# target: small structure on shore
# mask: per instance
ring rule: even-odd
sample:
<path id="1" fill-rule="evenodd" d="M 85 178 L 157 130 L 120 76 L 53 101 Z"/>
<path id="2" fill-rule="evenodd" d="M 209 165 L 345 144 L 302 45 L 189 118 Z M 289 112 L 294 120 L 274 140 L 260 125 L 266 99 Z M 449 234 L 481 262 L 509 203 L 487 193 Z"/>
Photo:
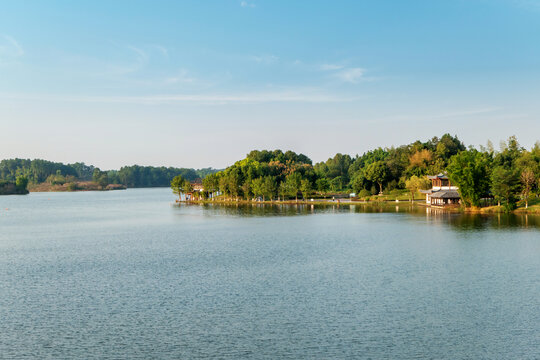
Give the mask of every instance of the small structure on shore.
<path id="1" fill-rule="evenodd" d="M 204 191 L 204 187 L 202 183 L 203 182 L 199 182 L 195 181 L 197 182 L 191 182 L 190 189 L 185 193 L 185 197 L 186 201 L 191 201 L 195 199 L 193 198 L 200 198 L 200 194 Z"/>
<path id="2" fill-rule="evenodd" d="M 432 181 L 432 189 L 426 190 L 421 190 L 421 192 L 426 194 L 426 204 L 439 206 L 450 205 L 455 205 L 460 203 L 460 196 L 458 192 L 458 187 L 452 185 L 450 180 L 446 174 L 441 173 L 433 176 L 428 176 L 426 177 Z"/>

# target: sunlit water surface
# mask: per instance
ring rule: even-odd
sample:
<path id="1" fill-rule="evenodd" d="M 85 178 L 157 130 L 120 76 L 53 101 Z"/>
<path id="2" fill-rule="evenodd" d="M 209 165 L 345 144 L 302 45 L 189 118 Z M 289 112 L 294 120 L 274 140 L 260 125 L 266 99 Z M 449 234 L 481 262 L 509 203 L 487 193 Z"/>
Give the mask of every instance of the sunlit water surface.
<path id="1" fill-rule="evenodd" d="M 213 358 L 296 359 L 300 358 L 447 359 L 540 359 L 540 220 L 530 216 L 465 216 L 411 209 L 408 203 L 387 207 L 349 207 L 173 206 L 174 198 L 169 189 L 141 189 L 112 192 L 48 193 L 0 197 L 0 358 L 102 359 L 135 358 L 182 359 Z"/>

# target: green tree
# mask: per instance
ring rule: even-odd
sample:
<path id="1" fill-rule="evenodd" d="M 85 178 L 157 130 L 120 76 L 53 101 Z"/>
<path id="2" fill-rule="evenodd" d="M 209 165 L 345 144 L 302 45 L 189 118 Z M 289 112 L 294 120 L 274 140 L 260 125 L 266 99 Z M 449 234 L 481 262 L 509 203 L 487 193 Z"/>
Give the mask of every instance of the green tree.
<path id="1" fill-rule="evenodd" d="M 279 186 L 279 193 L 281 196 L 281 200 L 284 201 L 285 201 L 286 197 L 290 192 L 290 191 L 288 188 L 286 181 L 282 181 Z"/>
<path id="2" fill-rule="evenodd" d="M 170 184 L 174 194 L 176 194 L 179 196 L 179 200 L 181 200 L 181 195 L 184 191 L 184 186 L 185 182 L 184 178 L 180 175 L 176 175 L 172 180 Z"/>
<path id="3" fill-rule="evenodd" d="M 475 149 L 470 149 L 461 152 L 451 157 L 447 169 L 450 180 L 459 188 L 459 192 L 465 206 L 479 206 L 481 198 L 489 193 L 490 183 L 490 174 L 491 158 L 488 154 L 480 152 Z"/>
<path id="4" fill-rule="evenodd" d="M 193 194 L 193 187 L 190 181 L 186 179 L 185 178 L 183 188 L 186 195 L 191 193 L 192 194 Z M 190 194 L 189 200 L 193 200 L 191 196 Z M 187 196 L 186 199 L 187 200 L 188 200 Z"/>
<path id="5" fill-rule="evenodd" d="M 304 200 L 305 201 L 310 193 L 311 193 L 312 188 L 311 183 L 308 179 L 303 179 L 301 180 L 300 189 L 301 193 Z"/>
<path id="6" fill-rule="evenodd" d="M 264 179 L 262 186 L 263 199 L 266 197 L 270 198 L 271 202 L 277 189 L 277 184 L 275 178 L 271 176 L 265 176 Z"/>
<path id="7" fill-rule="evenodd" d="M 365 178 L 364 171 L 361 169 L 355 173 L 351 183 L 352 188 L 355 193 L 358 194 L 363 190 L 365 190 L 366 185 L 366 181 L 367 179 Z"/>
<path id="8" fill-rule="evenodd" d="M 241 189 L 243 194 L 246 200 L 249 200 L 251 193 L 251 181 L 249 178 L 242 184 Z"/>
<path id="9" fill-rule="evenodd" d="M 342 176 L 336 176 L 338 177 L 334 177 L 330 182 L 330 189 L 335 192 L 342 190 L 344 186 L 344 181 Z"/>
<path id="10" fill-rule="evenodd" d="M 230 194 L 229 191 L 229 182 L 227 177 L 224 174 L 219 177 L 219 190 L 222 194 L 226 196 Z"/>
<path id="11" fill-rule="evenodd" d="M 219 175 L 213 173 L 207 176 L 202 180 L 203 187 L 211 196 L 213 201 L 214 199 L 214 194 L 219 188 Z"/>
<path id="12" fill-rule="evenodd" d="M 366 189 L 361 189 L 359 193 L 358 192 L 358 197 L 366 199 L 364 198 L 366 198 L 370 196 L 371 194 L 371 192 Z"/>
<path id="13" fill-rule="evenodd" d="M 28 183 L 29 182 L 27 177 L 23 175 L 20 175 L 16 177 L 16 186 L 18 189 L 23 191 L 27 189 Z"/>
<path id="14" fill-rule="evenodd" d="M 240 176 L 239 171 L 237 168 L 233 168 L 226 174 L 227 182 L 228 189 L 231 196 L 236 198 L 237 200 L 239 195 L 240 187 Z"/>
<path id="15" fill-rule="evenodd" d="M 108 176 L 107 172 L 102 172 L 99 168 L 95 168 L 93 173 L 92 180 L 96 183 L 102 188 L 106 187 L 109 183 Z"/>
<path id="16" fill-rule="evenodd" d="M 516 196 L 519 190 L 519 175 L 515 169 L 508 169 L 502 166 L 498 166 L 493 169 L 491 177 L 491 190 L 496 199 L 498 199 L 500 205 L 500 200 L 504 200 L 505 207 L 508 211 L 514 209 L 517 201 Z"/>
<path id="17" fill-rule="evenodd" d="M 427 178 L 423 177 L 418 177 L 414 174 L 412 177 L 405 181 L 405 186 L 411 193 L 411 203 L 414 199 L 414 194 L 419 191 L 417 190 L 424 189 L 422 190 L 428 189 L 431 185 L 431 183 Z"/>
<path id="18" fill-rule="evenodd" d="M 288 195 L 293 196 L 294 196 L 297 203 L 298 199 L 298 193 L 300 189 L 301 181 L 302 179 L 300 174 L 296 172 L 293 173 L 286 177 L 286 186 L 288 190 Z"/>
<path id="19" fill-rule="evenodd" d="M 382 194 L 383 190 L 383 184 L 385 181 L 388 173 L 386 165 L 384 161 L 376 161 L 368 166 L 366 169 L 366 173 L 365 175 L 367 179 L 378 184 L 379 186 L 379 194 Z"/>
<path id="20" fill-rule="evenodd" d="M 330 188 L 330 184 L 327 178 L 323 177 L 316 180 L 316 188 L 320 195 L 326 197 L 326 194 Z"/>
<path id="21" fill-rule="evenodd" d="M 257 197 L 259 197 L 259 196 L 264 198 L 264 179 L 260 177 L 253 180 L 252 181 L 251 186 L 253 194 Z"/>

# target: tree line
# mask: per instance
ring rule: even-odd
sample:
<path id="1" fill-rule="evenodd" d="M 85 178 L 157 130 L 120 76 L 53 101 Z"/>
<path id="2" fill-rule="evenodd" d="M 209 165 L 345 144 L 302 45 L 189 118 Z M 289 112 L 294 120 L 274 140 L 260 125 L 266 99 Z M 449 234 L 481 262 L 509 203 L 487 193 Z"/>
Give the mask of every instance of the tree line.
<path id="1" fill-rule="evenodd" d="M 15 181 L 1 180 L 0 178 L 0 195 L 24 194 L 28 194 L 27 186 L 28 184 L 28 179 L 24 176 L 20 175 L 16 177 Z"/>
<path id="2" fill-rule="evenodd" d="M 54 185 L 59 184 L 72 183 L 78 181 L 93 181 L 104 186 L 111 184 L 121 184 L 131 188 L 144 187 L 168 187 L 175 176 L 180 175 L 192 182 L 218 170 L 210 168 L 199 169 L 167 167 L 139 166 L 140 165 L 125 166 L 117 170 L 102 170 L 97 167 L 80 162 L 70 164 L 66 164 L 39 159 L 5 159 L 0 162 L 0 180 L 15 182 L 18 177 L 23 177 L 31 184 L 50 183 Z"/>
<path id="3" fill-rule="evenodd" d="M 325 161 L 314 164 L 306 155 L 287 151 L 252 150 L 245 158 L 219 172 L 208 175 L 202 181 L 204 191 L 201 195 L 205 197 L 218 193 L 229 199 L 248 199 L 259 198 L 263 200 L 306 198 L 313 195 L 324 197 L 331 193 L 336 194 L 354 192 L 359 198 L 396 191 L 408 191 L 412 193 L 431 186 L 425 175 L 447 173 L 453 184 L 458 185 L 463 204 L 467 206 L 480 206 L 482 199 L 490 198 L 510 209 L 515 207 L 519 199 L 529 200 L 530 196 L 539 194 L 540 146 L 538 142 L 530 151 L 521 147 L 515 137 L 511 137 L 496 151 L 491 143 L 479 149 L 467 147 L 455 136 L 445 134 L 425 142 L 419 141 L 397 147 L 375 149 L 360 155 L 352 156 L 339 153 Z M 172 186 L 176 193 L 182 193 L 185 187 L 189 188 L 189 179 L 178 177 Z"/>

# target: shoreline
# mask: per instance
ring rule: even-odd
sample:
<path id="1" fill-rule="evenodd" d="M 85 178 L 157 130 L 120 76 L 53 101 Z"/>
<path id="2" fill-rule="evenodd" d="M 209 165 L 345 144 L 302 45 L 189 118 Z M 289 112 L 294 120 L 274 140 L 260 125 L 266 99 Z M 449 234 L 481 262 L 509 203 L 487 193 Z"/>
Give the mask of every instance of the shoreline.
<path id="1" fill-rule="evenodd" d="M 417 207 L 422 207 L 450 213 L 489 215 L 502 214 L 509 213 L 519 215 L 533 215 L 540 216 L 540 206 L 534 206 L 527 208 L 518 208 L 511 211 L 507 211 L 501 206 L 493 206 L 481 208 L 464 208 L 457 206 L 435 206 L 424 203 L 416 199 L 414 202 L 409 201 L 393 200 L 371 201 L 359 201 L 350 200 L 346 201 L 328 200 L 322 200 L 304 201 L 306 200 L 266 201 L 234 200 L 192 200 L 188 201 L 175 199 L 175 205 L 185 204 L 187 205 L 191 204 L 202 205 L 206 204 L 227 205 L 303 205 L 342 206 L 358 205 L 385 206 L 396 206 L 405 205 Z"/>

